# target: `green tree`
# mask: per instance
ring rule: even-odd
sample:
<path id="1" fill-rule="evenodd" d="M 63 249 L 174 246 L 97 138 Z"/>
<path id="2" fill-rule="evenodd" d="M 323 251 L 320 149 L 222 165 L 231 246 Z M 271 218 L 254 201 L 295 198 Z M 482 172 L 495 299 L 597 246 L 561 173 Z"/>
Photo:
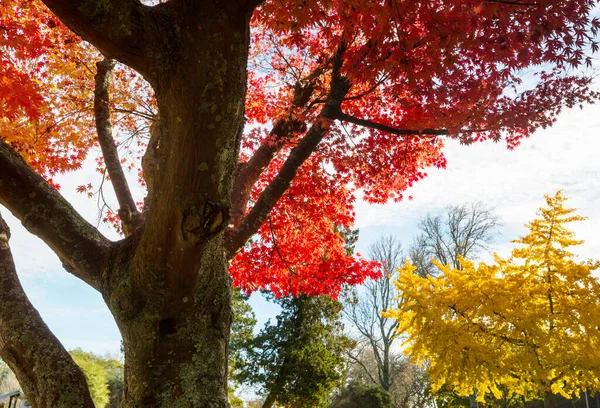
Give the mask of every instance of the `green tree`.
<path id="1" fill-rule="evenodd" d="M 236 374 L 239 381 L 260 386 L 267 396 L 262 408 L 269 408 L 276 404 L 280 406 L 299 408 L 326 407 L 328 396 L 339 382 L 344 361 L 342 355 L 349 341 L 345 336 L 339 334 L 339 320 L 341 309 L 340 303 L 326 296 L 314 297 L 304 295 L 297 297 L 288 297 L 277 300 L 282 309 L 281 313 L 277 316 L 277 325 L 272 325 L 269 321 L 261 332 L 255 337 L 247 351 L 246 369 Z"/>
<path id="2" fill-rule="evenodd" d="M 354 383 L 342 389 L 340 393 L 335 398 L 328 408 L 363 408 L 367 407 L 372 408 L 393 408 L 393 398 L 391 394 L 380 386 L 376 384 L 370 384 Z"/>
<path id="3" fill-rule="evenodd" d="M 107 408 L 119 408 L 123 399 L 124 385 L 124 370 L 123 363 L 115 359 L 109 359 L 99 359 L 98 361 L 105 367 L 107 374 L 109 397 Z"/>
<path id="4" fill-rule="evenodd" d="M 232 299 L 233 317 L 230 338 L 229 369 L 229 378 L 230 378 L 228 391 L 229 401 L 233 407 L 242 407 L 243 401 L 235 395 L 236 388 L 240 385 L 238 379 L 245 367 L 247 356 L 247 351 L 254 338 L 253 330 L 256 324 L 256 318 L 251 306 L 247 303 L 248 297 L 238 288 L 232 289 Z"/>
<path id="5" fill-rule="evenodd" d="M 93 401 L 96 408 L 106 408 L 109 402 L 109 390 L 108 371 L 106 367 L 97 356 L 79 349 L 76 349 L 69 352 L 76 364 L 81 368 L 85 376 L 90 392 Z"/>

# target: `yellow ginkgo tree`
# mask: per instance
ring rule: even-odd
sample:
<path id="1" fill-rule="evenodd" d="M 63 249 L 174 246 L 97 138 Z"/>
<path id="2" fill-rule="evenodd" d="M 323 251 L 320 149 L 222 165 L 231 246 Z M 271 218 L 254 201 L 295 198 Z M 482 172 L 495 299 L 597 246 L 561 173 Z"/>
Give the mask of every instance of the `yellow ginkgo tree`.
<path id="1" fill-rule="evenodd" d="M 600 284 L 592 273 L 600 264 L 592 261 L 578 262 L 568 249 L 581 243 L 567 227 L 570 223 L 586 219 L 563 206 L 566 199 L 560 191 L 554 197 L 546 196 L 547 207 L 539 209 L 539 218 L 527 224 L 530 233 L 512 242 L 520 244 L 507 260 L 495 255 L 494 264 L 477 264 L 461 258 L 462 270 L 436 263 L 442 274 L 436 277 L 422 277 L 414 273 L 415 267 L 407 262 L 400 272 L 396 285 L 399 291 L 398 308 L 383 313 L 398 320 L 398 333 L 406 338 L 406 351 L 418 363 L 427 363 L 434 392 L 443 387 L 452 389 L 460 395 L 477 395 L 480 402 L 489 397 L 500 398 L 503 393 L 545 397 L 547 407 L 553 407 L 552 393 L 569 397 L 577 396 L 584 390 L 600 391 Z"/>

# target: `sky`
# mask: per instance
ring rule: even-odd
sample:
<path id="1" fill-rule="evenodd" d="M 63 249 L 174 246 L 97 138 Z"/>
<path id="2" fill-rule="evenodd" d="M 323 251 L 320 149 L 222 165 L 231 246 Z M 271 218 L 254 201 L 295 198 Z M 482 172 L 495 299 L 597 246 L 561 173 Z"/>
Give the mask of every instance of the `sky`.
<path id="1" fill-rule="evenodd" d="M 449 162 L 446 170 L 430 169 L 427 178 L 417 183 L 406 195 L 412 195 L 414 200 L 382 205 L 370 205 L 358 200 L 356 207 L 356 226 L 361 228 L 357 251 L 367 255 L 369 245 L 381 235 L 395 235 L 408 245 L 416 233 L 419 219 L 428 214 L 439 214 L 446 206 L 481 201 L 494 209 L 504 223 L 493 249 L 506 256 L 512 247 L 511 240 L 526 232 L 524 224 L 535 217 L 537 209 L 544 205 L 544 194 L 552 194 L 561 189 L 570 200 L 568 205 L 579 209 L 578 213 L 590 218 L 575 227 L 578 238 L 586 241 L 577 252 L 582 259 L 600 258 L 600 158 L 600 104 L 583 107 L 564 111 L 554 127 L 539 131 L 514 151 L 509 151 L 503 143 L 486 142 L 464 147 L 453 141 L 447 141 L 445 153 Z M 101 296 L 97 292 L 64 271 L 58 259 L 42 241 L 27 232 L 7 210 L 0 206 L 0 210 L 12 229 L 11 244 L 19 276 L 27 294 L 50 328 L 68 349 L 79 348 L 99 354 L 117 356 L 120 349 L 120 334 Z M 96 225 L 97 207 L 95 201 L 75 192 L 77 186 L 99 178 L 94 171 L 94 159 L 90 157 L 82 171 L 58 177 L 62 192 L 81 214 Z M 260 325 L 276 314 L 277 308 L 255 295 L 251 300 Z M 118 239 L 116 233 L 103 224 L 99 227 L 110 239 Z M 107 191 L 109 201 L 114 200 Z"/>

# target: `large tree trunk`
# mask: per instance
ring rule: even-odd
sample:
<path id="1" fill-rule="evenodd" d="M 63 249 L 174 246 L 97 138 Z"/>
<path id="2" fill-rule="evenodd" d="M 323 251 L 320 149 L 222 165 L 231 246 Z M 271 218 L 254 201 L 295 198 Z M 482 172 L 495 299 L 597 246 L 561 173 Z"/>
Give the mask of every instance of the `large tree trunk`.
<path id="1" fill-rule="evenodd" d="M 23 220 L 45 208 L 46 212 L 27 227 L 51 245 L 73 273 L 101 292 L 118 325 L 123 338 L 125 355 L 125 386 L 123 407 L 149 408 L 156 407 L 229 407 L 227 396 L 228 343 L 231 320 L 231 284 L 224 246 L 224 231 L 230 218 L 232 185 L 236 170 L 243 127 L 247 61 L 249 46 L 249 22 L 256 0 L 172 1 L 149 8 L 134 0 L 102 0 L 107 6 L 92 8 L 73 0 L 43 0 L 53 12 L 70 28 L 95 45 L 109 58 L 114 58 L 137 70 L 151 83 L 157 98 L 160 120 L 153 128 L 148 150 L 142 162 L 148 190 L 143 213 L 127 230 L 128 237 L 117 243 L 110 243 L 79 217 L 63 198 L 12 153 L 0 154 L 0 169 L 4 166 L 9 172 L 0 173 L 0 201 Z M 108 77 L 103 77 L 99 67 L 96 98 L 100 98 L 96 107 L 97 124 L 104 133 L 101 144 L 110 143 L 110 133 L 107 97 Z M 29 172 L 25 184 L 16 171 Z M 51 378 L 55 373 L 43 369 L 42 374 Z M 41 201 L 34 209 L 32 196 Z M 23 185 L 22 191 L 14 192 L 16 185 Z M 28 347 L 37 347 L 33 339 Z"/>
<path id="2" fill-rule="evenodd" d="M 45 324 L 25 294 L 17 276 L 9 244 L 10 231 L 0 214 L 0 296 L 2 300 L 0 304 L 0 356 L 14 372 L 27 397 L 35 408 L 59 407 L 64 408 L 94 408 L 84 375 L 67 352 Z"/>
<path id="3" fill-rule="evenodd" d="M 165 284 L 151 294 L 143 293 L 146 289 L 143 283 L 130 278 L 135 275 L 130 265 L 130 253 L 115 254 L 113 268 L 111 272 L 114 285 L 111 291 L 112 295 L 106 299 L 122 333 L 125 355 L 125 389 L 123 407 L 228 407 L 227 384 L 228 341 L 231 318 L 230 280 L 223 255 L 221 239 L 217 238 L 204 245 L 200 268 L 196 270 L 198 279 L 194 286 L 183 289 L 176 285 L 169 287 Z M 165 270 L 153 269 L 154 274 L 161 275 Z"/>
<path id="4" fill-rule="evenodd" d="M 250 13 L 229 14 L 218 5 L 194 3 L 180 9 L 178 24 L 185 29 L 177 42 L 170 47 L 163 65 L 159 67 L 155 84 L 161 122 L 153 135 L 152 149 L 145 158 L 145 173 L 149 189 L 145 212 L 146 224 L 127 239 L 129 244 L 116 249 L 106 275 L 111 277 L 102 291 L 122 333 L 125 353 L 125 384 L 124 407 L 228 407 L 227 390 L 228 343 L 231 320 L 231 283 L 223 243 L 223 234 L 229 218 L 231 190 L 237 164 L 243 121 Z"/>

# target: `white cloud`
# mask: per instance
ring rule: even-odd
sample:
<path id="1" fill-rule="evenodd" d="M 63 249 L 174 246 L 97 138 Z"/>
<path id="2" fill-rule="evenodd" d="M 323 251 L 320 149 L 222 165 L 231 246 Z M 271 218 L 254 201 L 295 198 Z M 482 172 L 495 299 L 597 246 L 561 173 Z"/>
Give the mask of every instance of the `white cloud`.
<path id="1" fill-rule="evenodd" d="M 588 216 L 589 220 L 574 227 L 580 238 L 586 240 L 586 244 L 580 247 L 580 254 L 585 257 L 600 257 L 600 243 L 595 232 L 600 224 L 600 142 L 598 135 L 600 128 L 600 104 L 583 108 L 564 111 L 553 128 L 539 131 L 513 151 L 507 150 L 504 144 L 487 142 L 464 147 L 453 141 L 448 141 L 445 153 L 448 160 L 448 168 L 444 170 L 433 169 L 428 172 L 429 176 L 415 185 L 407 194 L 413 196 L 414 200 L 380 206 L 372 206 L 360 201 L 357 205 L 357 226 L 370 231 L 370 236 L 377 228 L 385 226 L 388 231 L 393 225 L 402 236 L 402 229 L 414 230 L 417 220 L 428 212 L 438 212 L 447 205 L 460 204 L 478 200 L 495 207 L 504 224 L 498 248 L 525 232 L 523 225 L 534 217 L 538 208 L 544 205 L 543 194 L 553 194 L 561 188 L 570 199 L 569 205 L 578 208 L 580 214 Z"/>

